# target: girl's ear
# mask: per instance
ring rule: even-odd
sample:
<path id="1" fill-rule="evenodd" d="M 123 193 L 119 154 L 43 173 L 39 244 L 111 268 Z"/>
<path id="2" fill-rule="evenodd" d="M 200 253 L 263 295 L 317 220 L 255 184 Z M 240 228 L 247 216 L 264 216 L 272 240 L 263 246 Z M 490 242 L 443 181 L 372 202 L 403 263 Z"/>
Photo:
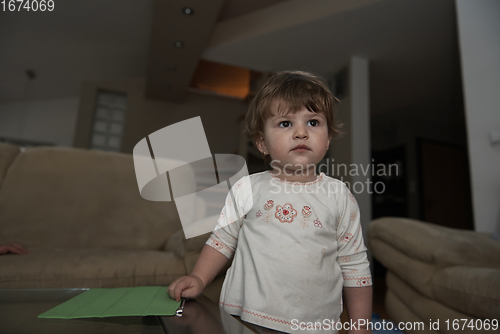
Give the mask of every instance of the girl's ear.
<path id="1" fill-rule="evenodd" d="M 262 133 L 260 133 L 258 139 L 256 140 L 256 144 L 259 151 L 265 155 L 266 155 L 269 153 L 265 144 L 265 142 L 264 137 Z"/>

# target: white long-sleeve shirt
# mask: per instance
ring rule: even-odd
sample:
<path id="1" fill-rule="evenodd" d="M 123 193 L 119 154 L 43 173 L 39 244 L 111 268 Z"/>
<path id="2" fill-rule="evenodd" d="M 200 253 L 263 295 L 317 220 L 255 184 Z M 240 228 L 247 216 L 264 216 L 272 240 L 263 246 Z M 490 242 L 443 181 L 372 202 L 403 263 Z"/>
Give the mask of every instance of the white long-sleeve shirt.
<path id="1" fill-rule="evenodd" d="M 229 258 L 234 257 L 233 263 L 227 272 L 220 296 L 220 304 L 226 312 L 240 316 L 242 320 L 262 326 L 290 333 L 303 333 L 299 325 L 311 322 L 322 327 L 306 332 L 333 333 L 338 332 L 333 326 L 339 321 L 342 310 L 342 287 L 359 287 L 372 285 L 371 276 L 361 229 L 359 207 L 354 197 L 343 182 L 320 173 L 316 181 L 305 183 L 290 183 L 277 178 L 268 172 L 262 172 L 241 178 L 232 188 L 234 201 L 228 196 L 217 226 L 206 243 Z"/>

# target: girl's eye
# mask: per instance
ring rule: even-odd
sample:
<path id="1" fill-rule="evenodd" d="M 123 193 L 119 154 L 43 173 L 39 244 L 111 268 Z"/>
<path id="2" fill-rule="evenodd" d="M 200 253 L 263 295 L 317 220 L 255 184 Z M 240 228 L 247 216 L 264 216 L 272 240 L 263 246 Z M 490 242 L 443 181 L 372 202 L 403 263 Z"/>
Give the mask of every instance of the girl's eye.
<path id="1" fill-rule="evenodd" d="M 279 126 L 282 127 L 287 127 L 291 126 L 291 122 L 289 121 L 283 121 L 279 123 Z"/>
<path id="2" fill-rule="evenodd" d="M 319 121 L 318 121 L 314 119 L 313 120 L 309 120 L 308 125 L 315 127 L 319 125 Z"/>

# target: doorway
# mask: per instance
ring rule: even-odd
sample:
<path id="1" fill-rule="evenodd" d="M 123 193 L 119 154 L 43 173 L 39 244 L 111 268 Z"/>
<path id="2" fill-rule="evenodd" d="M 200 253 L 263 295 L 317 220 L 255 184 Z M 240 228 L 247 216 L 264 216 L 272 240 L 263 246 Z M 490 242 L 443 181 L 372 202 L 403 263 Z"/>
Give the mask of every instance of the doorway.
<path id="1" fill-rule="evenodd" d="M 464 147 L 457 145 L 420 138 L 417 138 L 417 148 L 420 194 L 420 219 L 424 221 L 448 227 L 466 229 L 473 229 L 471 194 L 467 153 Z"/>

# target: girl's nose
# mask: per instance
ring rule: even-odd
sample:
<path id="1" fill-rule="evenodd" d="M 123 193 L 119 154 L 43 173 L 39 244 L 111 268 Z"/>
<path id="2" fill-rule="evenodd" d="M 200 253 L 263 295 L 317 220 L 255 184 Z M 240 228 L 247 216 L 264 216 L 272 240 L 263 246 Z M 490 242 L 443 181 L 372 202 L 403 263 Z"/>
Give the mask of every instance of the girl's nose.
<path id="1" fill-rule="evenodd" d="M 307 139 L 308 137 L 307 128 L 304 126 L 298 125 L 300 126 L 296 126 L 295 132 L 294 134 L 294 138 L 299 139 Z"/>

